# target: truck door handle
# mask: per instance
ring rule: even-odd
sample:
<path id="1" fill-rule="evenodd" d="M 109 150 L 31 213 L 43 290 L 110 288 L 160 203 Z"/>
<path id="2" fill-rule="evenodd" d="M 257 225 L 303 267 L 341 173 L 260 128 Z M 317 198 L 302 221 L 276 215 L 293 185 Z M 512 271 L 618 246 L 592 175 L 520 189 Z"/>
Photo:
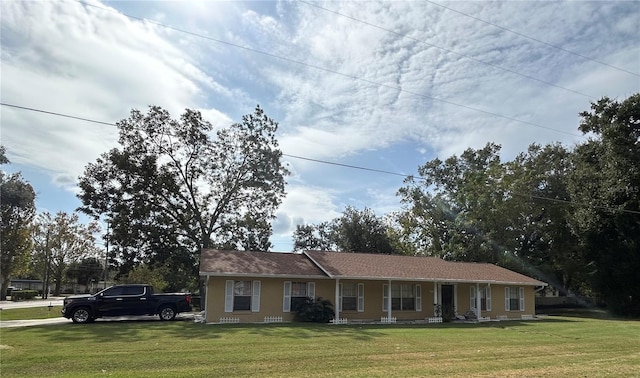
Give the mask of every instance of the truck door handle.
<path id="1" fill-rule="evenodd" d="M 141 298 L 139 299 L 143 301 L 144 301 L 148 298 L 143 298 L 145 297 Z"/>
<path id="2" fill-rule="evenodd" d="M 116 298 L 116 301 L 121 301 L 124 299 L 120 298 Z"/>

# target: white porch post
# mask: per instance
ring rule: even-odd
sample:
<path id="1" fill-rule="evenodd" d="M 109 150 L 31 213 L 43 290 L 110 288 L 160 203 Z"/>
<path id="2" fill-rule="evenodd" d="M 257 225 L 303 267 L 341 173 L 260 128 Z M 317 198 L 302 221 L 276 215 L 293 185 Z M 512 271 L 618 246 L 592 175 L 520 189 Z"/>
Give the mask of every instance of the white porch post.
<path id="1" fill-rule="evenodd" d="M 433 298 L 434 308 L 434 316 L 438 316 L 436 313 L 436 309 L 438 305 L 438 283 L 436 282 L 434 282 Z"/>
<path id="2" fill-rule="evenodd" d="M 392 296 L 391 283 L 392 285 L 391 280 L 389 280 L 388 285 L 388 291 L 387 295 L 388 299 L 387 308 L 387 316 L 390 321 L 392 314 L 392 299 L 391 294 Z"/>
<path id="3" fill-rule="evenodd" d="M 207 315 L 209 312 L 209 297 L 208 293 L 209 289 L 210 276 L 208 275 L 207 274 L 204 294 L 205 292 L 204 305 L 204 309 L 201 309 L 201 311 L 206 311 L 204 312 L 205 316 L 205 324 L 208 320 L 207 319 Z M 202 299 L 200 299 L 200 303 L 202 303 Z"/>
<path id="4" fill-rule="evenodd" d="M 481 298 L 480 287 L 479 283 L 476 283 L 476 309 L 477 307 L 476 314 L 478 319 L 480 319 L 481 315 Z"/>
<path id="5" fill-rule="evenodd" d="M 339 302 L 340 298 L 339 279 L 336 279 L 335 290 L 335 297 L 334 316 L 334 320 L 337 321 L 340 319 L 340 304 Z"/>

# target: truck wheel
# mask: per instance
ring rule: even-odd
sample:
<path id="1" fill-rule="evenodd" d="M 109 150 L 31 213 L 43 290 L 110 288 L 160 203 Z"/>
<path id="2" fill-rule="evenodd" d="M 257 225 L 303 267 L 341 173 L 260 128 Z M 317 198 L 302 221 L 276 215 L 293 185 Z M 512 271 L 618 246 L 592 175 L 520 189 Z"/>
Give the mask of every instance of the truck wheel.
<path id="1" fill-rule="evenodd" d="M 87 323 L 91 321 L 92 319 L 91 314 L 89 309 L 85 307 L 81 307 L 76 309 L 75 309 L 72 314 L 72 321 L 75 323 Z"/>
<path id="2" fill-rule="evenodd" d="M 173 320 L 176 316 L 176 311 L 170 306 L 166 306 L 161 308 L 159 312 L 159 316 L 161 320 L 166 321 Z"/>

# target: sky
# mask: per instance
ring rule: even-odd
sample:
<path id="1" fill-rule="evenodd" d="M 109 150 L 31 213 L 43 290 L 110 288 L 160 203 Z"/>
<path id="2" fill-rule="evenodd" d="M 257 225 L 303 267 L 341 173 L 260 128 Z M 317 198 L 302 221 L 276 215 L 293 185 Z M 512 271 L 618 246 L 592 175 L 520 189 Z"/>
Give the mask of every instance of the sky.
<path id="1" fill-rule="evenodd" d="M 87 164 L 118 145 L 116 127 L 17 108 L 24 107 L 111 123 L 127 118 L 131 109 L 145 110 L 150 105 L 163 106 L 176 118 L 187 108 L 200 110 L 208 121 L 221 128 L 239 121 L 259 104 L 268 116 L 279 123 L 278 140 L 292 175 L 287 177 L 286 196 L 273 223 L 272 251 L 292 251 L 295 225 L 313 224 L 339 217 L 347 206 L 373 209 L 379 217 L 402 207 L 396 193 L 403 184 L 402 176 L 305 160 L 298 157 L 409 175 L 417 172 L 418 167 L 437 157 L 442 159 L 493 142 L 502 145 L 502 160 L 510 160 L 533 143 L 544 144 L 558 142 L 570 147 L 587 140 L 578 130 L 579 113 L 604 96 L 620 100 L 640 91 L 640 2 L 634 1 L 451 1 L 95 1 L 4 1 L 0 2 L 1 79 L 0 138 L 12 163 L 2 169 L 20 173 L 36 188 L 38 212 L 75 211 L 81 204 L 76 196 L 78 179 Z"/>

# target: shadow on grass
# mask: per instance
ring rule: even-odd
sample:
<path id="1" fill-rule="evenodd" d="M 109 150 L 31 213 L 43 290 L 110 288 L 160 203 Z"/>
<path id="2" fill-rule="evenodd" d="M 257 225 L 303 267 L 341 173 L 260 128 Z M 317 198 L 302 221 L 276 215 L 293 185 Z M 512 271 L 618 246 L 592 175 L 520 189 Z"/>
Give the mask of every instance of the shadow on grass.
<path id="1" fill-rule="evenodd" d="M 302 339 L 311 338 L 346 338 L 358 341 L 368 341 L 387 336 L 390 332 L 415 330 L 423 332 L 461 329 L 496 328 L 515 330 L 523 332 L 535 332 L 536 323 L 564 323 L 578 321 L 567 318 L 558 318 L 552 317 L 542 320 L 525 321 L 515 320 L 497 322 L 475 323 L 407 324 L 356 324 L 340 325 L 304 323 L 256 324 L 209 324 L 195 323 L 189 318 L 183 318 L 168 322 L 160 320 L 156 317 L 135 317 L 131 319 L 98 319 L 94 323 L 84 324 L 65 323 L 56 325 L 36 326 L 19 329 L 7 329 L 7 332 L 32 332 L 37 334 L 39 338 L 45 338 L 52 343 L 92 340 L 98 342 L 148 341 L 153 342 L 159 338 L 164 338 L 168 336 L 179 344 L 190 340 L 227 338 L 234 335 L 248 334 L 268 338 Z"/>
<path id="2" fill-rule="evenodd" d="M 578 318 L 583 318 L 601 320 L 633 321 L 640 320 L 640 319 L 618 316 L 614 315 L 605 308 L 599 307 L 557 307 L 550 306 L 546 307 L 537 307 L 536 312 L 540 314 L 545 314 L 551 316 L 573 317 Z"/>

